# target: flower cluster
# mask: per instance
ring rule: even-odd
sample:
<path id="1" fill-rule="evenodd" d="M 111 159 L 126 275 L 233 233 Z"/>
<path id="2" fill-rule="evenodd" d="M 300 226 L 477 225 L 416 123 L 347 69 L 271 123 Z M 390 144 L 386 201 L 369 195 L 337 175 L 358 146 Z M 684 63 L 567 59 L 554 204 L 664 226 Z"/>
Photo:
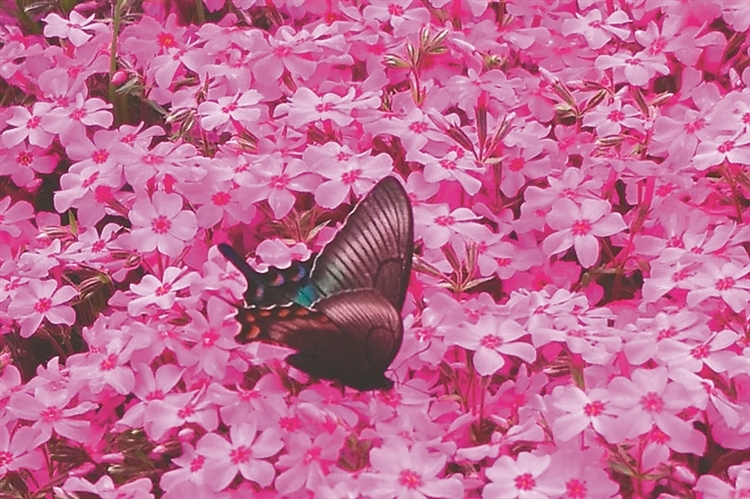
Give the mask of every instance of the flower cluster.
<path id="1" fill-rule="evenodd" d="M 208 0 L 191 4 L 150 0 L 139 2 L 82 2 L 73 11 L 4 11 L 0 31 L 0 367 L 0 493 L 3 497 L 282 498 L 677 498 L 745 496 L 750 492 L 750 104 L 750 12 L 741 1 L 707 0 L 701 2 L 544 0 L 398 0 L 359 2 Z M 245 291 L 245 280 L 216 248 L 229 242 L 261 269 L 307 259 L 329 241 L 353 204 L 388 174 L 402 179 L 413 204 L 415 231 L 414 269 L 403 313 L 405 339 L 387 374 L 396 384 L 389 392 L 360 392 L 310 378 L 284 363 L 288 348 L 260 343 L 237 344 L 235 310 Z"/>

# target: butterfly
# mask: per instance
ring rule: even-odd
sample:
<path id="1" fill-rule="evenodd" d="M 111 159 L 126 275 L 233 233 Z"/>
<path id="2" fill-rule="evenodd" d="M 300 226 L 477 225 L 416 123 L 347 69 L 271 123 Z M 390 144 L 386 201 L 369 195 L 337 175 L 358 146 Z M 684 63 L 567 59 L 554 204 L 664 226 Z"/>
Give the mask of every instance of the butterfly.
<path id="1" fill-rule="evenodd" d="M 361 391 L 392 388 L 393 382 L 383 374 L 398 353 L 403 337 L 403 326 L 400 313 L 404 303 L 410 276 L 413 248 L 413 214 L 409 198 L 399 181 L 392 177 L 387 177 L 378 182 L 346 219 L 342 228 L 330 243 L 310 263 L 299 262 L 287 269 L 272 269 L 268 276 L 254 270 L 228 246 L 218 249 L 246 276 L 248 289 L 244 296 L 249 307 L 239 309 L 237 318 L 243 328 L 236 338 L 241 343 L 263 341 L 287 346 L 298 351 L 285 359 L 289 364 L 314 377 L 336 381 Z"/>

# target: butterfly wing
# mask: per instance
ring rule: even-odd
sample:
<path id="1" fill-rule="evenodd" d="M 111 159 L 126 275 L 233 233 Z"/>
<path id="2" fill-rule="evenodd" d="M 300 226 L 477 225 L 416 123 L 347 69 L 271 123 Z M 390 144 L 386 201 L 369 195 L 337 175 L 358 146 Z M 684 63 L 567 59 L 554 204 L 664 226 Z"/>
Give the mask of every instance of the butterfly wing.
<path id="1" fill-rule="evenodd" d="M 357 390 L 383 389 L 392 387 L 392 382 L 383 375 L 400 348 L 403 336 L 403 327 L 400 315 L 389 301 L 376 290 L 357 290 L 342 293 L 321 299 L 314 310 L 296 304 L 268 309 L 241 309 L 237 317 L 243 329 L 237 337 L 238 342 L 263 341 L 287 346 L 298 351 L 287 358 L 287 363 L 315 377 L 338 381 Z"/>
<path id="2" fill-rule="evenodd" d="M 310 305 L 319 297 L 330 297 L 344 291 L 364 289 L 376 289 L 398 312 L 402 309 L 410 277 L 413 248 L 413 214 L 409 198 L 399 181 L 393 177 L 386 177 L 378 183 L 348 217 L 342 228 L 316 259 L 311 272 L 311 284 L 301 287 L 301 292 L 296 301 Z"/>
<path id="3" fill-rule="evenodd" d="M 278 304 L 294 301 L 300 290 L 310 283 L 310 273 L 313 260 L 309 259 L 303 262 L 293 261 L 289 268 L 285 269 L 270 267 L 268 271 L 264 273 L 259 272 L 254 269 L 229 245 L 220 242 L 218 246 L 220 253 L 236 267 L 244 276 L 248 284 L 247 289 L 243 296 L 246 304 L 261 307 L 266 307 Z"/>

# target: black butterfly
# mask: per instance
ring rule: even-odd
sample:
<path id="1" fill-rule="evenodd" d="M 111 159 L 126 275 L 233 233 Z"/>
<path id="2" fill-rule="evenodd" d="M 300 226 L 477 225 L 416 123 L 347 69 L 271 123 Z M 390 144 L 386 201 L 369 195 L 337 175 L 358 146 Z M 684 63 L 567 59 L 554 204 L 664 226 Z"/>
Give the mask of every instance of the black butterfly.
<path id="1" fill-rule="evenodd" d="M 289 364 L 315 377 L 338 381 L 357 390 L 386 389 L 393 387 L 393 382 L 384 376 L 384 372 L 396 356 L 403 338 L 403 326 L 400 315 L 409 282 L 413 249 L 413 216 L 409 198 L 398 180 L 387 176 L 377 184 L 348 217 L 340 231 L 315 259 L 311 267 L 304 262 L 285 270 L 274 269 L 272 274 L 276 285 L 254 270 L 228 246 L 218 248 L 248 279 L 248 291 L 244 294 L 248 305 L 271 299 L 286 298 L 291 304 L 266 308 L 241 308 L 236 317 L 243 327 L 236 339 L 243 343 L 260 340 L 288 346 L 298 351 L 286 359 Z"/>

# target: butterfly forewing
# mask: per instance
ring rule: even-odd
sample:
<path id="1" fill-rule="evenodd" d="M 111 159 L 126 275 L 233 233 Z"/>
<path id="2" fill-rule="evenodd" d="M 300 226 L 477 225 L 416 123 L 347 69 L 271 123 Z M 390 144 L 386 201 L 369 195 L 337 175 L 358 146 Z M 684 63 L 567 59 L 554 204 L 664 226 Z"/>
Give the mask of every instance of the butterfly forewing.
<path id="1" fill-rule="evenodd" d="M 410 276 L 413 246 L 413 216 L 410 201 L 399 181 L 392 177 L 387 177 L 380 181 L 349 216 L 341 230 L 316 259 L 312 271 L 311 283 L 320 297 L 328 297 L 347 290 L 370 289 L 378 290 L 398 312 L 402 309 Z"/>

